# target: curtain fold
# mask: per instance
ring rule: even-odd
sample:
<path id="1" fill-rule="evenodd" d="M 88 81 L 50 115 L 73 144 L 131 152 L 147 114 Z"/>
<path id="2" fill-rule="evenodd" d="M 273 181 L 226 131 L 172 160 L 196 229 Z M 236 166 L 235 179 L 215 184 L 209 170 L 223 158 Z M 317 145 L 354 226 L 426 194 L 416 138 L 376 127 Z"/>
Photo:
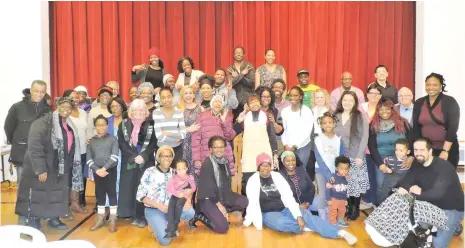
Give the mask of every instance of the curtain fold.
<path id="1" fill-rule="evenodd" d="M 246 49 L 246 57 L 256 68 L 264 63 L 264 51 L 270 47 L 276 51 L 276 62 L 286 68 L 288 87 L 297 85 L 296 71 L 304 68 L 310 71 L 312 82 L 330 91 L 340 84 L 340 76 L 343 71 L 352 71 L 354 85 L 363 89 L 374 80 L 373 71 L 377 64 L 385 64 L 389 70 L 389 81 L 400 87 L 405 86 L 414 89 L 415 2 L 245 2 L 241 1 L 225 2 L 51 2 L 51 86 L 53 96 L 61 96 L 63 91 L 81 85 L 87 86 L 90 96 L 95 97 L 99 87 L 111 80 L 119 81 L 122 97 L 128 100 L 128 90 L 132 84 L 130 75 L 133 65 L 148 63 L 148 48 L 159 47 L 166 71 L 178 77 L 177 62 L 181 56 L 193 57 L 195 68 L 214 75 L 215 69 L 229 66 L 233 61 L 233 47 L 241 45 Z"/>

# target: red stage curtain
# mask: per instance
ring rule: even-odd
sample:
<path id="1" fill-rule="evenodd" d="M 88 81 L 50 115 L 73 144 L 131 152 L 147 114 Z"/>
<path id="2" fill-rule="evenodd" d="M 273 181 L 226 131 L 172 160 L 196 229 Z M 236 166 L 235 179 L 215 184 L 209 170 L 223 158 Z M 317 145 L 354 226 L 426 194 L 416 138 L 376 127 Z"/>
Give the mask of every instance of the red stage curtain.
<path id="1" fill-rule="evenodd" d="M 309 70 L 314 83 L 330 91 L 339 85 L 341 72 L 347 70 L 353 73 L 354 85 L 363 89 L 374 80 L 373 69 L 379 64 L 387 65 L 390 74 L 388 80 L 398 86 L 414 87 L 415 2 L 200 2 L 62 2 L 50 2 L 51 24 L 51 53 L 52 93 L 57 97 L 65 90 L 80 85 L 87 86 L 91 96 L 95 96 L 97 89 L 107 81 L 114 80 L 120 82 L 123 98 L 128 99 L 128 90 L 131 84 L 130 73 L 133 65 L 148 62 L 147 50 L 153 46 L 161 48 L 163 61 L 168 72 L 177 76 L 177 60 L 184 55 L 191 56 L 195 62 L 195 67 L 211 75 L 217 67 L 225 68 L 233 62 L 232 51 L 235 46 L 242 45 L 246 50 L 246 58 L 257 67 L 264 63 L 264 50 L 272 47 L 276 52 L 276 63 L 283 65 L 287 73 L 288 84 L 292 86 L 297 83 L 296 72 L 302 68 Z"/>

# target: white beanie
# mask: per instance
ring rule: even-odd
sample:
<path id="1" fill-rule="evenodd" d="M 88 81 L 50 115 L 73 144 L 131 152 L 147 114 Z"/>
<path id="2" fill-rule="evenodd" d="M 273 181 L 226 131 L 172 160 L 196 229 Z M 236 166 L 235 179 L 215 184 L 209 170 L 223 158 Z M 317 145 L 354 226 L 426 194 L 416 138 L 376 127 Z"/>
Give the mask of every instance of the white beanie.
<path id="1" fill-rule="evenodd" d="M 166 85 L 167 81 L 170 77 L 173 77 L 174 79 L 174 76 L 170 74 L 166 74 L 164 75 L 162 80 L 164 85 Z"/>
<path id="2" fill-rule="evenodd" d="M 74 91 L 79 92 L 86 92 L 84 93 L 88 94 L 86 87 L 85 87 L 81 85 L 79 86 L 77 86 L 74 90 Z"/>

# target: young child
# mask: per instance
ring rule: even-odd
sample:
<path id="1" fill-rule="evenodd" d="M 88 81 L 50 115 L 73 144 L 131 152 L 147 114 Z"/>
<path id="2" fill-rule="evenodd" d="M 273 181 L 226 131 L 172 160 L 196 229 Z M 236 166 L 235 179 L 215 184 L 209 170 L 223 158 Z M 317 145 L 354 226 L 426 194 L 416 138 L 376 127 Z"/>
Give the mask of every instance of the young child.
<path id="1" fill-rule="evenodd" d="M 329 212 L 329 220 L 331 224 L 337 225 L 341 227 L 346 227 L 350 226 L 344 221 L 344 216 L 346 211 L 347 199 L 347 186 L 348 182 L 346 178 L 348 174 L 350 163 L 350 159 L 344 156 L 340 156 L 335 159 L 336 173 L 333 174 L 331 179 L 326 183 L 326 187 L 327 191 L 326 196 L 328 202 Z"/>
<path id="2" fill-rule="evenodd" d="M 385 175 L 381 189 L 380 195 L 378 197 L 378 205 L 382 203 L 389 195 L 391 191 L 405 175 L 408 171 L 408 168 L 403 168 L 402 165 L 405 159 L 407 159 L 408 155 L 410 152 L 409 147 L 410 145 L 407 139 L 403 138 L 399 138 L 395 143 L 395 157 L 391 156 L 385 158 L 384 163 L 387 167 L 387 172 Z"/>
<path id="3" fill-rule="evenodd" d="M 181 159 L 176 162 L 176 173 L 169 181 L 167 187 L 167 191 L 172 195 L 169 202 L 168 209 L 168 224 L 164 238 L 172 238 L 177 237 L 177 230 L 183 208 L 189 195 L 191 195 L 195 192 L 196 188 L 195 182 L 193 176 L 188 174 L 188 166 L 185 160 Z"/>
<path id="4" fill-rule="evenodd" d="M 344 144 L 341 138 L 335 135 L 334 131 L 337 119 L 334 115 L 326 111 L 318 120 L 322 133 L 318 134 L 315 139 L 315 144 L 314 151 L 316 160 L 315 167 L 315 179 L 318 187 L 318 195 L 315 197 L 312 205 L 318 210 L 319 217 L 326 220 L 328 215 L 327 198 L 325 188 L 325 184 L 335 172 L 336 167 L 334 163 L 336 158 L 344 154 Z"/>
<path id="5" fill-rule="evenodd" d="M 107 134 L 108 120 L 102 115 L 98 115 L 94 120 L 94 125 L 96 129 L 96 135 L 92 137 L 87 146 L 87 161 L 86 163 L 94 173 L 94 177 L 96 190 L 97 206 L 97 211 L 98 215 L 94 225 L 90 228 L 91 232 L 103 227 L 106 216 L 105 215 L 105 207 L 106 197 L 108 194 L 110 205 L 110 215 L 109 219 L 110 223 L 109 232 L 116 232 L 116 223 L 117 203 L 116 188 L 118 153 L 119 151 L 117 138 L 115 136 Z"/>

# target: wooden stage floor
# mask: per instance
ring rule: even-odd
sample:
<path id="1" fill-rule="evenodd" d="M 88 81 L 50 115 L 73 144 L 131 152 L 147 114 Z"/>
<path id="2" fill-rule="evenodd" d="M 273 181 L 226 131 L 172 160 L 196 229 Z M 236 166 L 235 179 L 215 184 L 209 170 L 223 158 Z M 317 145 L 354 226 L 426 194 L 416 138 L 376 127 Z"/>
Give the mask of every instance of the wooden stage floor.
<path id="1" fill-rule="evenodd" d="M 325 239 L 314 233 L 305 233 L 298 235 L 285 234 L 265 229 L 260 232 L 253 227 L 243 228 L 232 225 L 227 235 L 215 234 L 201 225 L 195 230 L 191 230 L 187 227 L 187 223 L 182 223 L 179 229 L 181 236 L 173 241 L 168 247 L 185 248 L 193 248 L 214 247 L 229 248 L 238 247 L 257 248 L 261 247 L 272 248 L 316 247 L 321 248 L 336 248 L 349 247 L 344 240 L 333 240 Z M 52 230 L 47 227 L 46 221 L 42 221 L 42 231 L 46 234 L 48 241 L 60 240 L 74 240 L 78 239 L 90 241 L 99 248 L 124 248 L 155 247 L 164 247 L 157 243 L 148 228 L 140 228 L 131 226 L 129 220 L 117 220 L 118 231 L 112 234 L 108 232 L 106 226 L 94 232 L 88 231 L 95 219 L 95 214 L 91 213 L 83 215 L 75 215 L 76 220 L 67 222 L 69 229 L 64 231 Z M 17 224 L 17 217 L 14 213 L 16 194 L 15 188 L 6 188 L 7 184 L 3 184 L 0 197 L 1 203 L 0 208 L 1 214 L 0 225 Z M 357 236 L 358 242 L 354 247 L 366 248 L 371 247 L 376 247 L 365 232 L 363 222 L 367 216 L 363 212 L 360 219 L 354 222 L 350 222 L 350 228 L 346 229 Z M 450 247 L 456 248 L 460 247 L 464 247 L 464 235 L 458 237 L 454 237 Z M 89 212 L 95 202 L 94 197 L 87 197 Z"/>

